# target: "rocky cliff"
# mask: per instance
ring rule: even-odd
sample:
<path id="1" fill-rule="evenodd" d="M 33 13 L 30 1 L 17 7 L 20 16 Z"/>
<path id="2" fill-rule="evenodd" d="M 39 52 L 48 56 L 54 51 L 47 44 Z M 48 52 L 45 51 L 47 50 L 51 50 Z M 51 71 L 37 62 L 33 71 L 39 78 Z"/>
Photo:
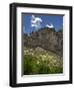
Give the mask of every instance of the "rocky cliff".
<path id="1" fill-rule="evenodd" d="M 57 32 L 56 32 L 54 28 L 53 29 L 47 28 L 43 28 L 41 29 L 36 32 L 32 32 L 30 36 L 29 36 L 26 34 L 24 34 L 24 46 L 27 47 L 35 48 L 36 47 L 40 47 L 46 50 L 51 51 L 61 56 L 63 56 L 63 31 L 62 30 Z"/>

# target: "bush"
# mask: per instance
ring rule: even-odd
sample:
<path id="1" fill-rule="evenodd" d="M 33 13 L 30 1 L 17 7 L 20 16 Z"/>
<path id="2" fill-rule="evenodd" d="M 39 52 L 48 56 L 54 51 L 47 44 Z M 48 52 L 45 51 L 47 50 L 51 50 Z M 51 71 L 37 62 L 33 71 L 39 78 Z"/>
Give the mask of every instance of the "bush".
<path id="1" fill-rule="evenodd" d="M 25 55 L 24 58 L 24 73 L 25 75 L 38 74 L 51 74 L 62 73 L 63 72 L 63 68 L 59 65 L 59 66 L 54 65 L 53 63 L 51 64 L 48 59 L 43 60 L 41 57 L 37 56 L 38 57 L 30 55 Z M 53 60 L 52 59 L 52 61 L 53 61 Z"/>

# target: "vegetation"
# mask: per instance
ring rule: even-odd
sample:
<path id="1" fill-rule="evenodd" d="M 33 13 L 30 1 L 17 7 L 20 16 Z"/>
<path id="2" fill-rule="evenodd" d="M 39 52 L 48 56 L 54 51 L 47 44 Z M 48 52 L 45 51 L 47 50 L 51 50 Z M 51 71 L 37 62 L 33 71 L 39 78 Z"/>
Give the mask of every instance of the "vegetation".
<path id="1" fill-rule="evenodd" d="M 53 74 L 62 73 L 63 71 L 63 61 L 62 57 L 59 56 L 52 52 L 48 51 L 45 50 L 39 47 L 35 48 L 26 48 L 25 46 L 24 51 L 24 66 L 23 64 L 24 68 L 24 75 L 28 75 L 39 74 Z"/>

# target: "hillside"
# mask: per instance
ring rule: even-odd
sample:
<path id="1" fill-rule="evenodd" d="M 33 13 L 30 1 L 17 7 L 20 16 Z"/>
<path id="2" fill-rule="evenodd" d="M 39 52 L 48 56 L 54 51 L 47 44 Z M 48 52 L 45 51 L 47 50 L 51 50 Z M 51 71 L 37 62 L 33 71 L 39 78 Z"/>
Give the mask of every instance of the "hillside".
<path id="1" fill-rule="evenodd" d="M 63 71 L 63 58 L 59 56 L 52 52 L 45 50 L 44 49 L 39 47 L 33 48 L 28 48 L 24 47 L 24 73 L 25 75 L 29 74 L 27 75 L 36 74 L 51 74 L 62 73 Z"/>
<path id="2" fill-rule="evenodd" d="M 63 32 L 62 31 L 56 32 L 54 28 L 52 29 L 47 28 L 43 28 L 41 29 L 36 32 L 32 32 L 30 36 L 29 36 L 26 34 L 24 34 L 24 46 L 26 47 L 30 47 L 35 48 L 36 47 L 40 47 L 44 49 L 55 53 L 59 55 L 59 56 L 63 56 Z"/>
<path id="3" fill-rule="evenodd" d="M 63 35 L 62 31 L 56 32 L 54 28 L 52 29 L 47 28 L 43 28 L 41 29 L 36 32 L 32 32 L 29 37 L 27 34 L 24 34 L 24 48 L 23 46 L 24 52 L 24 62 L 23 62 L 24 64 L 23 71 L 24 69 L 23 74 L 26 75 L 41 74 L 50 74 L 63 73 Z"/>

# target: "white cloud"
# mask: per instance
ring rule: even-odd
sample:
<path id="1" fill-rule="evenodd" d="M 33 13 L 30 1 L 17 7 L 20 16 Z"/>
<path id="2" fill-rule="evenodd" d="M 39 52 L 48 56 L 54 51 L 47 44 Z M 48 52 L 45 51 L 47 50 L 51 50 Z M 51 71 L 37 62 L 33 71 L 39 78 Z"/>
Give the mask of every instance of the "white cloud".
<path id="1" fill-rule="evenodd" d="M 37 26 L 34 22 L 33 24 L 32 22 L 31 27 L 37 27 Z"/>
<path id="2" fill-rule="evenodd" d="M 42 22 L 42 19 L 39 17 L 35 17 L 35 15 L 32 15 L 31 23 Z"/>
<path id="3" fill-rule="evenodd" d="M 35 17 L 35 15 L 32 15 L 31 20 L 31 27 L 35 27 L 35 29 L 39 29 L 41 26 L 42 19 L 39 17 Z"/>
<path id="4" fill-rule="evenodd" d="M 49 24 L 51 25 L 47 24 L 46 27 L 50 28 L 54 28 L 53 24 Z"/>

